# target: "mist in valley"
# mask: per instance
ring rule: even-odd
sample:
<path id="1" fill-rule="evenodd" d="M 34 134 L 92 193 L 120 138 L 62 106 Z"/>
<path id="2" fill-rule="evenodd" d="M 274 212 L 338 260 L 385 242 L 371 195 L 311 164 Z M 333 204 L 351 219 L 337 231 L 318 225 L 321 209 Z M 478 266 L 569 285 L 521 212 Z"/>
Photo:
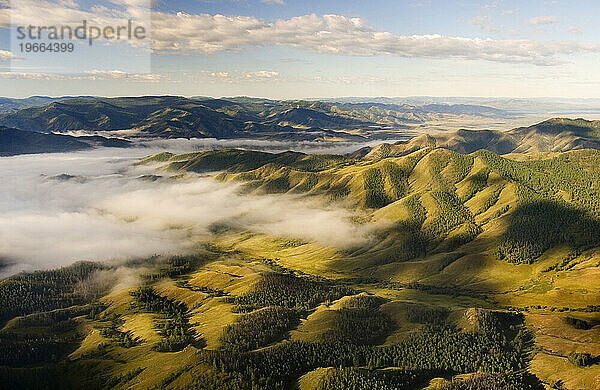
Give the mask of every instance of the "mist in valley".
<path id="1" fill-rule="evenodd" d="M 361 146 L 356 144 L 330 145 L 322 143 L 286 144 L 281 142 L 269 143 L 265 141 L 222 141 L 210 140 L 194 144 L 181 140 L 152 142 L 126 149 L 103 148 L 85 152 L 29 155 L 0 158 L 0 257 L 5 265 L 0 270 L 0 277 L 4 278 L 18 272 L 53 268 L 84 260 L 118 263 L 130 259 L 162 254 L 189 253 L 198 243 L 211 239 L 211 227 L 219 224 L 280 237 L 293 238 L 343 248 L 362 244 L 369 240 L 373 227 L 353 224 L 351 211 L 324 203 L 320 199 L 286 195 L 243 195 L 238 184 L 218 182 L 209 177 L 197 176 L 186 179 L 171 180 L 166 172 L 157 171 L 155 167 L 134 165 L 140 158 L 164 150 L 179 153 L 202 149 L 237 147 L 276 151 L 292 149 L 313 152 L 347 153 Z M 162 175 L 161 180 L 147 180 L 144 175 Z"/>

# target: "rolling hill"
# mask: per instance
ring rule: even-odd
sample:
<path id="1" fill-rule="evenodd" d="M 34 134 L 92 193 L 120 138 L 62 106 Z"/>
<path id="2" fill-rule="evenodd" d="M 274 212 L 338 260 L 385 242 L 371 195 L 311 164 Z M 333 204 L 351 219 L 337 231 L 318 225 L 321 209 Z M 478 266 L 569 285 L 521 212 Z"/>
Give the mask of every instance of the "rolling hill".
<path id="1" fill-rule="evenodd" d="M 81 96 L 77 97 L 73 96 L 53 97 L 43 96 L 32 96 L 27 98 L 12 98 L 0 97 L 0 114 L 15 112 L 21 109 L 36 106 L 44 106 L 56 101 L 74 98 L 93 98 L 90 96 Z"/>
<path id="2" fill-rule="evenodd" d="M 455 132 L 427 134 L 416 137 L 406 142 L 402 141 L 394 144 L 382 144 L 372 148 L 364 148 L 352 154 L 355 158 L 374 159 L 395 156 L 402 156 L 424 147 L 439 147 L 462 153 L 471 153 L 481 149 L 485 149 L 502 155 L 511 153 L 562 152 L 586 149 L 600 149 L 600 121 L 590 121 L 583 119 L 553 118 L 532 126 L 516 128 L 508 131 L 488 130 L 469 130 L 463 129 Z"/>
<path id="3" fill-rule="evenodd" d="M 342 248 L 305 239 L 243 230 L 233 221 L 221 221 L 211 229 L 213 236 L 189 255 L 135 259 L 128 266 L 139 269 L 140 284 L 117 288 L 93 283 L 95 273 L 110 271 L 111 266 L 82 262 L 57 270 L 17 275 L 0 282 L 2 329 L 0 333 L 0 376 L 8 388 L 54 387 L 67 388 L 120 388 L 289 389 L 381 388 L 386 389 L 593 389 L 600 374 L 600 305 L 600 171 L 600 151 L 588 150 L 505 157 L 483 149 L 467 154 L 427 146 L 401 157 L 361 160 L 348 157 L 287 152 L 277 154 L 233 149 L 176 155 L 164 152 L 139 161 L 169 180 L 195 181 L 195 176 L 213 173 L 216 180 L 238 183 L 243 193 L 313 198 L 354 211 L 355 227 L 372 231 L 368 241 Z"/>
<path id="4" fill-rule="evenodd" d="M 0 115 L 0 125 L 26 130 L 49 132 L 83 131 L 103 133 L 120 132 L 121 136 L 136 137 L 182 138 L 247 138 L 297 140 L 361 140 L 365 138 L 397 138 L 418 125 L 433 121 L 442 121 L 447 119 L 503 117 L 511 116 L 507 112 L 482 106 L 431 104 L 422 106 L 369 104 L 338 104 L 315 101 L 280 101 L 240 97 L 224 99 L 188 98 L 173 96 L 147 96 L 143 97 L 62 99 L 43 106 L 34 106 Z"/>
<path id="5" fill-rule="evenodd" d="M 67 135 L 55 134 L 50 134 L 19 130 L 0 126 L 0 156 L 9 156 L 23 154 L 52 153 L 59 152 L 67 152 L 91 149 L 95 147 L 128 147 L 130 142 L 125 140 L 113 138 L 108 138 L 97 136 L 88 136 L 76 137 Z"/>
<path id="6" fill-rule="evenodd" d="M 230 220 L 221 220 L 210 226 L 210 236 L 187 255 L 133 259 L 124 265 L 139 279 L 137 283 L 115 286 L 116 265 L 86 262 L 55 270 L 24 273 L 0 281 L 0 378 L 4 388 L 177 389 L 329 389 L 361 388 L 443 390 L 476 389 L 595 389 L 600 375 L 600 209 L 600 150 L 583 148 L 597 138 L 598 123 L 581 120 L 555 119 L 505 132 L 469 131 L 417 137 L 409 142 L 366 149 L 349 156 L 308 154 L 296 152 L 272 153 L 234 149 L 177 154 L 163 152 L 138 161 L 154 172 L 153 179 L 187 183 L 209 175 L 220 182 L 234 184 L 240 193 L 254 196 L 291 197 L 349 211 L 352 226 L 365 232 L 367 239 L 342 247 L 288 235 L 250 230 Z M 188 109 L 238 110 L 237 103 L 210 101 L 213 107 Z M 250 109 L 235 115 L 259 115 Z M 273 112 L 260 114 L 277 122 Z M 323 124 L 328 117 L 313 116 Z"/>

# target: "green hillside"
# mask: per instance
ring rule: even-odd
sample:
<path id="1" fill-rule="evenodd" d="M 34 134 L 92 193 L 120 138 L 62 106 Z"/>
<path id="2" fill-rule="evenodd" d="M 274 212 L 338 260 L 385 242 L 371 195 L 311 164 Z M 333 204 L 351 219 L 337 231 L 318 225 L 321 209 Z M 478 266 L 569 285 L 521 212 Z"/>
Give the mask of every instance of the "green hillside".
<path id="1" fill-rule="evenodd" d="M 383 144 L 370 148 L 365 148 L 353 154 L 353 157 L 368 160 L 380 159 L 387 157 L 402 156 L 424 147 L 435 147 L 448 149 L 461 153 L 472 153 L 481 149 L 485 149 L 501 155 L 513 153 L 565 152 L 574 150 L 591 149 L 600 150 L 600 121 L 590 121 L 582 119 L 553 118 L 535 125 L 505 131 L 493 130 L 468 130 L 464 129 L 453 132 L 421 135 L 408 141 L 398 142 L 394 144 Z"/>
<path id="2" fill-rule="evenodd" d="M 361 139 L 354 132 L 374 126 L 374 123 L 361 121 L 350 117 L 343 117 L 331 112 L 331 105 L 316 105 L 303 102 L 293 103 L 272 101 L 258 103 L 251 100 L 232 101 L 216 99 L 191 99 L 173 96 L 141 97 L 67 99 L 51 103 L 47 106 L 31 107 L 0 116 L 0 123 L 4 125 L 30 131 L 47 132 L 61 132 L 74 130 L 97 131 L 117 131 L 128 130 L 127 135 L 168 138 L 269 138 L 273 137 L 286 139 L 307 140 L 330 138 Z"/>
<path id="3" fill-rule="evenodd" d="M 509 118 L 510 114 L 504 111 L 482 106 L 436 104 L 415 106 L 404 104 L 351 104 L 296 100 L 286 101 L 246 98 L 242 97 L 225 99 L 189 98 L 174 96 L 145 96 L 141 97 L 100 98 L 70 98 L 51 100 L 45 106 L 43 100 L 33 100 L 21 110 L 10 110 L 0 114 L 0 125 L 28 131 L 47 132 L 83 131 L 96 132 L 119 132 L 121 136 L 134 137 L 186 138 L 242 138 L 296 140 L 362 140 L 366 137 L 393 138 L 403 137 L 415 126 L 430 122 L 492 117 Z M 39 102 L 40 106 L 31 106 L 35 101 Z"/>
<path id="4" fill-rule="evenodd" d="M 595 221 L 600 214 L 600 173 L 593 168 L 600 163 L 600 152 L 586 150 L 571 152 L 547 159 L 522 161 L 507 159 L 485 150 L 466 155 L 443 149 L 425 148 L 403 157 L 364 162 L 333 156 L 312 156 L 289 152 L 278 154 L 237 150 L 202 152 L 165 158 L 150 157 L 143 162 L 160 161 L 168 171 L 200 173 L 221 170 L 226 171 L 215 176 L 217 180 L 241 182 L 247 191 L 255 193 L 301 193 L 324 196 L 331 200 L 372 210 L 374 219 L 389 219 L 405 228 L 407 224 L 420 223 L 421 234 L 427 239 L 429 249 L 444 251 L 471 241 L 488 225 L 502 221 L 507 227 L 497 248 L 497 255 L 516 263 L 532 263 L 549 248 L 558 244 L 573 244 L 573 250 L 595 246 L 600 243 L 599 228 Z M 389 243 L 398 244 L 398 239 L 391 239 Z"/>
<path id="5" fill-rule="evenodd" d="M 56 134 L 48 134 L 36 132 L 19 130 L 0 126 L 0 156 L 9 156 L 23 154 L 52 153 L 86 150 L 101 146 L 108 147 L 129 147 L 130 141 L 114 138 L 107 138 L 99 136 L 85 136 L 77 137 L 68 135 Z"/>
<path id="6" fill-rule="evenodd" d="M 2 313 L 0 377 L 7 388 L 37 388 L 198 389 L 330 389 L 363 388 L 392 389 L 593 389 L 600 374 L 600 171 L 600 151 L 590 150 L 504 157 L 485 149 L 466 154 L 429 145 L 401 156 L 367 159 L 287 152 L 278 154 L 230 149 L 177 155 L 162 153 L 139 161 L 174 179 L 212 173 L 216 180 L 239 184 L 241 192 L 257 195 L 277 193 L 319 199 L 333 206 L 353 210 L 355 226 L 372 231 L 369 241 L 343 248 L 301 239 L 241 230 L 224 222 L 194 255 L 138 259 L 131 267 L 141 264 L 139 285 L 119 289 L 87 282 L 109 267 L 85 263 L 54 271 L 18 275 L 0 282 L 0 295 L 8 304 Z"/>
<path id="7" fill-rule="evenodd" d="M 26 98 L 16 98 L 0 97 L 0 112 L 1 114 L 13 112 L 26 108 L 36 106 L 43 106 L 51 103 L 57 101 L 73 98 L 76 97 L 70 96 L 59 97 L 39 96 L 33 96 Z M 80 96 L 76 98 L 92 98 L 90 96 Z"/>

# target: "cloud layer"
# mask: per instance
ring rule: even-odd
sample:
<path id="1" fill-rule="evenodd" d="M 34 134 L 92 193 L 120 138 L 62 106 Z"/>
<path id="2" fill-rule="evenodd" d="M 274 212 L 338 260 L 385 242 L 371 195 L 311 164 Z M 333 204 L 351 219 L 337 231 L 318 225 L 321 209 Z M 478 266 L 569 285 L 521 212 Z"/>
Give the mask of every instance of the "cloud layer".
<path id="1" fill-rule="evenodd" d="M 211 238 L 210 225 L 224 223 L 234 228 L 318 242 L 343 248 L 369 240 L 370 228 L 357 226 L 350 221 L 352 215 L 350 211 L 325 205 L 316 200 L 284 195 L 262 196 L 241 195 L 238 185 L 217 182 L 210 178 L 199 177 L 184 181 L 160 180 L 156 181 L 144 180 L 140 176 L 155 172 L 151 167 L 132 167 L 132 163 L 139 157 L 159 150 L 152 148 L 123 150 L 103 149 L 79 153 L 19 156 L 0 158 L 0 180 L 3 184 L 0 190 L 0 258 L 13 264 L 9 269 L 0 269 L 0 277 L 22 270 L 45 269 L 67 264 L 80 260 L 106 261 L 148 256 L 155 254 L 187 252 L 199 242 Z"/>
<path id="2" fill-rule="evenodd" d="M 600 48 L 595 44 L 571 41 L 505 40 L 446 36 L 437 34 L 421 35 L 404 35 L 383 31 L 379 31 L 362 18 L 342 15 L 305 15 L 267 22 L 254 16 L 236 16 L 159 12 L 152 12 L 152 46 L 155 53 L 189 55 L 243 50 L 248 48 L 278 45 L 299 48 L 318 54 L 353 56 L 395 56 L 413 58 L 479 60 L 512 63 L 529 63 L 537 65 L 553 65 L 561 62 L 561 57 L 581 53 L 598 52 Z M 148 14 L 144 6 L 149 1 L 141 0 L 111 0 L 108 4 L 113 6 L 95 7 L 89 11 L 79 8 L 75 2 L 65 1 L 57 2 L 46 0 L 18 0 L 19 9 L 12 13 L 12 24 L 79 23 L 83 20 L 102 25 L 117 25 L 124 20 L 138 15 L 142 21 Z M 529 24 L 539 25 L 552 23 L 558 20 L 553 16 L 542 16 L 530 19 Z M 472 23 L 486 29 L 489 21 L 474 19 Z M 7 10 L 0 10 L 0 15 L 7 16 Z M 275 3 L 284 2 L 269 0 Z"/>
<path id="3" fill-rule="evenodd" d="M 4 50 L 0 50 L 0 62 L 1 62 L 7 61 L 13 58 L 15 58 L 14 54 L 9 51 Z"/>
<path id="4" fill-rule="evenodd" d="M 103 80 L 122 80 L 132 82 L 154 83 L 163 80 L 165 77 L 161 75 L 153 73 L 149 74 L 130 73 L 119 70 L 103 71 L 105 70 L 90 70 L 75 74 L 62 74 L 52 73 L 30 72 L 19 72 L 15 71 L 9 72 L 0 72 L 0 79 L 12 79 L 21 80 L 25 79 L 34 80 L 86 80 L 90 81 Z M 0 61 L 1 59 L 1 52 L 0 54 Z"/>
<path id="5" fill-rule="evenodd" d="M 378 31 L 368 25 L 365 19 L 340 15 L 308 15 L 278 20 L 273 23 L 267 23 L 255 17 L 214 15 L 205 14 L 195 15 L 180 12 L 175 14 L 158 12 L 153 14 L 153 46 L 157 52 L 186 53 L 209 53 L 241 50 L 247 47 L 258 47 L 272 45 L 280 45 L 300 48 L 319 54 L 358 56 L 372 56 L 387 55 L 414 58 L 482 60 L 502 62 L 529 63 L 540 65 L 552 65 L 560 62 L 560 56 L 599 51 L 598 45 L 571 41 L 502 40 L 458 37 L 450 37 L 436 34 L 428 35 L 401 35 Z M 544 18 L 536 22 L 542 23 L 550 21 Z"/>
<path id="6" fill-rule="evenodd" d="M 550 24 L 554 23 L 559 19 L 555 16 L 539 16 L 537 17 L 532 18 L 527 22 L 531 25 L 539 25 Z"/>

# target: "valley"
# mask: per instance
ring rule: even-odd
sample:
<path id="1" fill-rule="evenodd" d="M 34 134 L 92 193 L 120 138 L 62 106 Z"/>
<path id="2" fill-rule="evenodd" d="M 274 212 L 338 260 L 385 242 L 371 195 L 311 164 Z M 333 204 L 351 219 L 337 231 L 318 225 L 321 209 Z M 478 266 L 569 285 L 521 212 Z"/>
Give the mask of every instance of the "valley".
<path id="1" fill-rule="evenodd" d="M 35 383 L 46 387 L 133 388 L 269 388 L 331 389 L 357 387 L 392 389 L 524 389 L 593 389 L 598 387 L 600 346 L 600 286 L 597 282 L 600 264 L 598 151 L 588 149 L 500 155 L 484 149 L 461 153 L 433 144 L 380 154 L 316 155 L 294 152 L 275 153 L 230 149 L 179 154 L 162 152 L 136 161 L 135 166 L 153 173 L 148 189 L 168 182 L 183 186 L 203 179 L 234 187 L 240 199 L 263 199 L 284 217 L 222 215 L 209 223 L 200 237 L 182 219 L 174 229 L 188 231 L 194 246 L 181 255 L 140 256 L 118 263 L 79 263 L 56 270 L 19 274 L 0 282 L 3 310 L 1 375 L 7 388 L 23 388 Z M 351 211 L 333 225 L 316 215 L 305 220 L 293 209 L 306 202 L 315 202 L 316 207 Z M 141 221 L 142 216 L 130 207 L 111 209 L 126 221 Z"/>
<path id="2" fill-rule="evenodd" d="M 600 33 L 600 1 L 418 0 L 403 1 L 241 0 L 159 1 L 145 0 L 0 0 L 0 234 L 0 390 L 600 390 Z"/>
<path id="3" fill-rule="evenodd" d="M 492 125 L 496 128 L 505 128 L 518 123 L 531 123 L 522 114 L 486 106 L 461 104 L 353 103 L 298 100 L 276 100 L 242 97 L 216 99 L 199 97 L 160 96 L 113 98 L 87 97 L 43 98 L 6 101 L 3 113 L 0 101 L 0 125 L 33 132 L 96 135 L 134 139 L 145 138 L 162 138 L 271 139 L 301 141 L 364 141 L 368 139 L 400 139 L 419 133 L 451 130 L 464 127 L 475 128 Z"/>

